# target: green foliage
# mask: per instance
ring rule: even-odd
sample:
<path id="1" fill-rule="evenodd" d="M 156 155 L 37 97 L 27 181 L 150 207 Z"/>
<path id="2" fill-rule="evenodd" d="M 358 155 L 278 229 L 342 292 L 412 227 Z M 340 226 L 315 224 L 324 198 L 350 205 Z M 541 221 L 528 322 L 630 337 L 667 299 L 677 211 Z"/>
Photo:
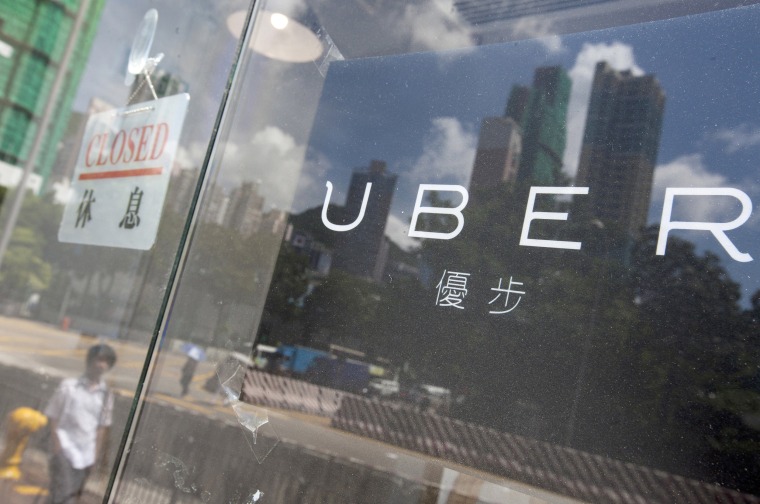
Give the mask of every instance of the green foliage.
<path id="1" fill-rule="evenodd" d="M 357 347 L 357 339 L 365 348 L 370 349 L 374 346 L 378 306 L 382 300 L 379 294 L 379 286 L 367 280 L 336 270 L 323 280 L 310 296 L 306 298 L 304 305 L 304 319 L 308 340 L 316 339 L 312 331 L 319 330 L 318 340 L 328 340 L 332 343 L 353 347 Z"/>
<path id="2" fill-rule="evenodd" d="M 52 278 L 52 267 L 41 257 L 44 246 L 44 239 L 31 228 L 21 227 L 15 227 L 11 242 L 5 257 L 2 272 L 0 272 L 0 289 L 16 301 L 23 301 L 33 292 L 39 292 L 47 288 Z"/>
<path id="3" fill-rule="evenodd" d="M 418 277 L 392 275 L 392 281 L 377 284 L 334 269 L 307 298 L 302 312 L 271 310 L 270 317 L 289 312 L 300 324 L 302 337 L 290 340 L 305 344 L 338 343 L 389 359 L 415 381 L 449 387 L 459 399 L 451 414 L 502 430 L 673 471 L 690 468 L 691 475 L 745 488 L 753 483 L 741 480 L 740 471 L 716 472 L 716 468 L 760 463 L 760 438 L 756 419 L 760 417 L 757 323 L 760 319 L 760 293 L 756 294 L 754 309 L 744 312 L 739 304 L 740 290 L 713 253 L 698 254 L 692 243 L 670 237 L 667 256 L 655 255 L 657 231 L 649 228 L 636 238 L 614 224 L 597 221 L 582 207 L 541 195 L 535 205 L 538 211 L 569 211 L 568 221 L 534 221 L 530 237 L 583 242 L 581 251 L 519 246 L 528 188 L 497 186 L 473 192 L 471 203 L 464 211 L 467 225 L 454 240 L 425 240 L 416 252 L 393 251 L 393 258 L 420 268 Z M 470 273 L 463 310 L 435 306 L 437 284 L 444 270 Z M 520 307 L 508 315 L 488 314 L 498 281 L 512 278 L 524 284 Z M 422 214 L 418 229 L 443 232 L 452 230 L 457 223 L 449 216 Z M 431 194 L 431 205 L 456 205 Z M 291 273 L 282 268 L 278 284 Z M 320 229 L 314 213 L 312 225 Z"/>
<path id="4" fill-rule="evenodd" d="M 307 273 L 308 258 L 295 252 L 290 246 L 285 245 L 281 250 L 275 265 L 267 301 L 267 310 L 288 316 L 292 316 L 293 312 L 300 302 L 301 297 L 306 294 L 309 281 Z"/>
<path id="5" fill-rule="evenodd" d="M 38 197 L 28 193 L 25 198 L 22 208 L 0 271 L 0 291 L 5 299 L 19 302 L 25 300 L 33 292 L 40 293 L 50 286 L 53 275 L 52 263 L 55 259 L 54 246 L 62 211 L 60 206 L 53 203 L 52 197 Z M 4 200 L 9 203 L 14 197 L 12 193 Z"/>

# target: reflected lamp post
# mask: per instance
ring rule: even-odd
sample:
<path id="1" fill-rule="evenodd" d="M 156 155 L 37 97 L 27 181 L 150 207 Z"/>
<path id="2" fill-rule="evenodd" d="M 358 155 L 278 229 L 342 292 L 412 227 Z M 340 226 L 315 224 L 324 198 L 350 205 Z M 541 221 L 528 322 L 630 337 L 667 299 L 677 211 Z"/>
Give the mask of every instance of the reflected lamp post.
<path id="1" fill-rule="evenodd" d="M 607 272 L 607 261 L 609 258 L 609 245 L 605 239 L 603 259 L 603 265 L 596 281 L 593 302 L 591 309 L 588 329 L 583 340 L 581 358 L 581 362 L 578 371 L 572 405 L 567 428 L 565 444 L 570 447 L 575 434 L 578 411 L 580 399 L 586 379 L 589 358 L 591 350 L 593 336 L 595 332 L 597 317 L 601 300 L 602 284 Z M 605 224 L 598 219 L 594 219 L 589 222 L 589 227 L 601 231 L 605 230 Z"/>

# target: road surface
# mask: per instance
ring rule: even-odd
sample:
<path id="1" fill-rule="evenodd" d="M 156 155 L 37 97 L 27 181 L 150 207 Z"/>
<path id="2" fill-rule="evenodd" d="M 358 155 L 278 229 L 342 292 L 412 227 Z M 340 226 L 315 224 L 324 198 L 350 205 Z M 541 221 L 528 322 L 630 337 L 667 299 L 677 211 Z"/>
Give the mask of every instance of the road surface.
<path id="1" fill-rule="evenodd" d="M 480 498 L 482 502 L 514 502 L 571 501 L 528 486 L 489 475 L 476 473 L 472 470 L 331 428 L 328 419 L 283 410 L 261 409 L 268 417 L 269 423 L 262 430 L 266 436 L 277 436 L 285 445 L 299 447 L 332 459 L 340 459 L 355 465 L 369 468 L 437 489 L 439 504 L 445 503 L 449 491 Z M 0 382 L 6 386 L 0 401 L 0 413 L 3 417 L 20 402 L 41 409 L 60 378 L 79 375 L 83 368 L 86 350 L 97 340 L 29 320 L 0 317 Z M 238 422 L 238 418 L 230 405 L 224 404 L 221 397 L 207 392 L 201 387 L 214 372 L 215 362 L 200 362 L 188 396 L 179 397 L 180 387 L 179 383 L 180 369 L 187 358 L 180 352 L 167 348 L 162 351 L 148 389 L 147 400 L 154 415 L 157 408 L 168 408 L 181 414 L 180 418 L 201 418 L 227 425 Z M 118 365 L 108 374 L 108 380 L 120 399 L 116 406 L 123 410 L 115 413 L 115 431 L 121 431 L 148 351 L 145 344 L 108 340 L 118 353 Z M 40 457 L 32 446 L 29 457 Z M 43 470 L 31 472 L 40 480 Z"/>

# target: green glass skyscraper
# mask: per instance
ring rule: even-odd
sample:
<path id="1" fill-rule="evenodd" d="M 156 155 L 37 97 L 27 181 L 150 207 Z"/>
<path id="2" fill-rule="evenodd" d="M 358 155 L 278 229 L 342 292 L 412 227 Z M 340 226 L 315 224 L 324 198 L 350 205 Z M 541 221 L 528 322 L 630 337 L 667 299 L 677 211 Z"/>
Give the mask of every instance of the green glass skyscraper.
<path id="1" fill-rule="evenodd" d="M 0 0 L 0 161 L 22 167 L 27 159 L 57 71 L 82 0 Z M 45 179 L 49 176 L 57 153 L 56 147 L 65 132 L 72 104 L 89 52 L 97 27 L 104 0 L 91 0 L 83 27 L 78 36 L 75 49 L 68 67 L 65 82 L 35 167 L 35 172 Z"/>
<path id="2" fill-rule="evenodd" d="M 558 66 L 538 68 L 535 72 L 533 84 L 530 88 L 523 86 L 515 86 L 511 92 L 507 107 L 506 114 L 517 122 L 522 128 L 523 134 L 521 159 L 517 179 L 533 185 L 555 185 L 559 182 L 566 139 L 566 121 L 571 85 L 571 81 L 565 70 Z"/>

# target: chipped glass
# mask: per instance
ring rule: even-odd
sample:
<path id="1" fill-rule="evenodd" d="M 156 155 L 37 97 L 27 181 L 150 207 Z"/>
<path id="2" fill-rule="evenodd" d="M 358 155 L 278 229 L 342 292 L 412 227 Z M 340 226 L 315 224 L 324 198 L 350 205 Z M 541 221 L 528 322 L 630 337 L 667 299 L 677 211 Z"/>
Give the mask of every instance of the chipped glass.
<path id="1" fill-rule="evenodd" d="M 236 400 L 231 406 L 235 413 L 240 424 L 246 431 L 246 440 L 260 465 L 265 459 L 279 443 L 279 438 L 273 426 L 269 421 L 268 412 L 262 408 L 259 408 Z"/>

